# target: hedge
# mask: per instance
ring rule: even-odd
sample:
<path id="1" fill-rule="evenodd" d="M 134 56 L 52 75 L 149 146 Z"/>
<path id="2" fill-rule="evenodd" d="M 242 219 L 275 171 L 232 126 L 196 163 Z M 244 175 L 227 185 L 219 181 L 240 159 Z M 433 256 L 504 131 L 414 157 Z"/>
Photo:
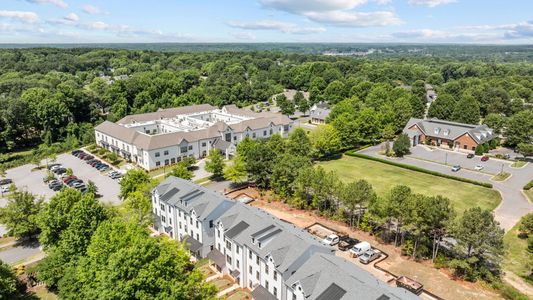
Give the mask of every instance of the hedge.
<path id="1" fill-rule="evenodd" d="M 524 190 L 528 190 L 533 188 L 533 180 L 530 181 L 530 182 L 526 184 L 523 188 Z"/>
<path id="2" fill-rule="evenodd" d="M 406 169 L 419 172 L 441 177 L 454 180 L 472 184 L 484 187 L 491 188 L 494 186 L 490 183 L 486 183 L 468 179 L 451 175 L 441 173 L 410 165 L 408 165 L 396 162 L 367 155 L 363 154 L 351 150 L 344 153 L 350 156 L 371 160 L 387 164 Z"/>

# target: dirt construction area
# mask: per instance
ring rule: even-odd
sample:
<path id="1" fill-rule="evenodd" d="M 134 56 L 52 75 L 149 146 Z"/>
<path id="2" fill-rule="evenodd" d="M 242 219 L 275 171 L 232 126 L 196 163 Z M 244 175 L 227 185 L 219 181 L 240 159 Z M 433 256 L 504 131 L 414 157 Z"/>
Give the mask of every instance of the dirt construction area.
<path id="1" fill-rule="evenodd" d="M 228 197 L 236 196 L 244 192 L 256 199 L 249 205 L 259 207 L 281 219 L 290 222 L 299 227 L 304 228 L 308 227 L 318 222 L 336 231 L 346 233 L 352 237 L 362 241 L 367 241 L 374 247 L 381 250 L 390 256 L 379 263 L 380 267 L 398 276 L 404 275 L 423 284 L 425 289 L 438 296 L 445 299 L 502 299 L 500 295 L 495 292 L 476 283 L 472 283 L 453 279 L 451 275 L 444 270 L 435 269 L 430 263 L 421 263 L 413 261 L 401 255 L 400 249 L 391 245 L 379 242 L 375 237 L 365 232 L 351 229 L 343 223 L 329 220 L 325 218 L 318 216 L 312 212 L 292 208 L 285 204 L 279 201 L 268 201 L 268 195 L 260 196 L 256 190 L 251 188 L 239 191 L 234 194 L 230 193 Z M 375 268 L 373 264 L 364 265 L 352 258 L 350 258 L 346 252 L 337 251 L 337 255 L 341 256 L 352 262 L 358 266 L 372 273 L 378 278 L 385 281 L 389 281 L 392 278 L 384 272 Z"/>

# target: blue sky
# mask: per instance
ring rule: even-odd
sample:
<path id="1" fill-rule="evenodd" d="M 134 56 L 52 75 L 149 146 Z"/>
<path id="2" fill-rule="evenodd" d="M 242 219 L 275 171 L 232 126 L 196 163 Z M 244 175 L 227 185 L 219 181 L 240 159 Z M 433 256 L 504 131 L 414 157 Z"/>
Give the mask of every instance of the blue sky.
<path id="1" fill-rule="evenodd" d="M 473 43 L 493 43 L 502 44 L 533 43 L 533 0 L 208 0 L 100 0 L 90 1 L 68 0 L 0 0 L 0 43 L 87 43 L 110 42 L 354 42 Z"/>

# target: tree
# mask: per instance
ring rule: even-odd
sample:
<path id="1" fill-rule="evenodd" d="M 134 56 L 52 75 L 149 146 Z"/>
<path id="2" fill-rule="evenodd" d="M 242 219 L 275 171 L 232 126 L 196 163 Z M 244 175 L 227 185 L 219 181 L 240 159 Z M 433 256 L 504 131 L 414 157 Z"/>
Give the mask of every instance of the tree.
<path id="1" fill-rule="evenodd" d="M 276 159 L 277 155 L 270 146 L 267 140 L 260 140 L 250 144 L 250 148 L 241 148 L 246 150 L 242 152 L 237 153 L 242 156 L 246 165 L 246 169 L 249 175 L 250 179 L 256 183 L 259 188 L 266 188 L 270 187 L 270 181 L 272 172 L 273 164 Z"/>
<path id="2" fill-rule="evenodd" d="M 87 185 L 87 193 L 93 194 L 96 197 L 98 194 L 98 188 L 94 182 L 90 180 L 88 180 Z"/>
<path id="3" fill-rule="evenodd" d="M 502 115 L 495 113 L 491 113 L 487 115 L 483 121 L 483 124 L 485 124 L 491 128 L 493 129 L 495 134 L 500 134 L 505 126 L 506 120 Z"/>
<path id="4" fill-rule="evenodd" d="M 312 147 L 311 142 L 307 134 L 303 128 L 297 127 L 294 131 L 290 133 L 286 142 L 286 149 L 287 153 L 297 156 L 303 156 L 310 157 L 312 154 Z"/>
<path id="5" fill-rule="evenodd" d="M 14 299 L 17 293 L 17 279 L 15 275 L 12 270 L 12 267 L 6 263 L 0 260 L 0 299 Z"/>
<path id="6" fill-rule="evenodd" d="M 439 195 L 435 197 L 430 197 L 427 199 L 424 216 L 424 222 L 427 224 L 428 232 L 432 237 L 432 260 L 435 260 L 438 254 L 440 242 L 448 233 L 456 214 L 451 204 L 450 200 Z"/>
<path id="7" fill-rule="evenodd" d="M 522 217 L 521 220 L 519 227 L 519 229 L 520 233 L 526 236 L 528 236 L 533 233 L 533 213 L 528 213 L 528 214 Z"/>
<path id="8" fill-rule="evenodd" d="M 120 183 L 120 193 L 119 195 L 122 200 L 128 197 L 130 193 L 140 190 L 145 188 L 145 185 L 151 184 L 151 180 L 148 174 L 144 170 L 138 169 L 131 169 L 126 172 Z"/>
<path id="9" fill-rule="evenodd" d="M 354 181 L 342 186 L 339 196 L 341 202 L 345 208 L 349 212 L 350 218 L 350 226 L 354 226 L 353 225 L 355 210 L 359 208 L 359 212 L 357 215 L 357 227 L 359 227 L 361 218 L 362 212 L 363 207 L 374 201 L 377 196 L 372 187 L 372 185 L 365 180 L 357 180 L 359 181 Z"/>
<path id="10" fill-rule="evenodd" d="M 495 221 L 492 213 L 488 210 L 483 210 L 478 207 L 474 207 L 465 211 L 454 227 L 453 234 L 458 243 L 456 247 L 459 253 L 463 253 L 465 259 L 454 259 L 451 264 L 455 269 L 457 275 L 464 276 L 469 280 L 475 280 L 477 276 L 485 274 L 495 267 L 499 267 L 500 258 L 503 252 L 503 238 L 504 230 L 499 227 L 499 223 Z M 494 266 L 489 268 L 489 265 Z"/>
<path id="11" fill-rule="evenodd" d="M 479 103 L 473 97 L 469 96 L 465 96 L 456 103 L 452 116 L 453 121 L 469 124 L 478 124 L 480 119 L 480 112 Z"/>
<path id="12" fill-rule="evenodd" d="M 508 121 L 507 128 L 505 131 L 506 141 L 507 144 L 512 147 L 516 146 L 521 143 L 533 143 L 533 111 L 525 110 L 510 117 Z"/>
<path id="13" fill-rule="evenodd" d="M 305 114 L 310 108 L 309 102 L 308 101 L 304 96 L 302 92 L 298 91 L 295 95 L 293 99 L 293 102 L 298 106 L 298 110 L 303 114 Z"/>
<path id="14" fill-rule="evenodd" d="M 191 180 L 193 177 L 193 172 L 187 168 L 187 167 L 186 163 L 180 162 L 173 168 L 171 172 L 166 175 L 169 176 L 173 176 L 184 179 L 189 180 Z"/>
<path id="15" fill-rule="evenodd" d="M 152 209 L 151 198 L 142 191 L 136 191 L 129 194 L 129 195 L 125 200 L 125 206 L 130 217 L 136 222 L 140 225 L 144 225 L 146 226 L 152 224 Z"/>
<path id="16" fill-rule="evenodd" d="M 533 156 L 533 144 L 523 143 L 519 143 L 517 146 L 517 151 L 525 157 L 529 156 Z"/>
<path id="17" fill-rule="evenodd" d="M 341 147 L 341 143 L 338 132 L 335 128 L 328 124 L 318 126 L 315 130 L 311 132 L 310 137 L 311 142 L 313 146 L 315 155 L 317 157 L 323 157 L 337 153 Z"/>
<path id="18" fill-rule="evenodd" d="M 456 101 L 451 94 L 440 94 L 436 100 L 432 102 L 428 110 L 428 117 L 433 118 L 444 120 L 452 120 L 452 116 L 456 105 Z"/>
<path id="19" fill-rule="evenodd" d="M 393 150 L 397 157 L 402 157 L 405 155 L 410 153 L 410 149 L 411 143 L 410 139 L 407 134 L 400 134 L 394 142 L 393 145 Z"/>
<path id="20" fill-rule="evenodd" d="M 246 165 L 243 158 L 242 159 L 241 155 L 237 155 L 233 160 L 233 163 L 226 165 L 225 169 L 224 170 L 224 179 L 225 179 L 234 183 L 241 183 L 247 180 L 248 176 L 248 173 L 246 169 Z"/>
<path id="21" fill-rule="evenodd" d="M 83 257 L 73 266 L 69 267 L 64 278 L 59 282 L 59 294 L 62 299 L 93 299 L 98 298 L 115 299 L 119 298 L 130 299 L 144 298 L 149 299 L 214 299 L 216 291 L 212 285 L 204 282 L 202 274 L 190 261 L 188 255 L 181 245 L 165 238 L 150 238 L 144 228 L 133 223 L 127 223 L 118 218 L 103 222 L 95 232 L 87 249 L 87 255 Z"/>
<path id="22" fill-rule="evenodd" d="M 0 209 L 0 223 L 4 224 L 9 234 L 19 238 L 31 237 L 33 235 L 39 233 L 39 227 L 37 223 L 37 215 L 41 209 L 44 201 L 42 198 L 36 199 L 35 196 L 27 191 L 20 191 L 16 190 L 7 196 L 7 205 Z"/>
<path id="23" fill-rule="evenodd" d="M 271 186 L 276 193 L 283 196 L 290 196 L 294 193 L 293 183 L 298 175 L 298 171 L 307 167 L 311 165 L 310 159 L 306 156 L 296 156 L 287 153 L 283 155 L 280 155 L 274 164 L 272 169 Z"/>
<path id="24" fill-rule="evenodd" d="M 224 159 L 221 153 L 218 149 L 211 149 L 209 152 L 205 165 L 205 170 L 212 173 L 212 177 L 215 178 L 222 178 L 225 162 L 224 164 Z"/>

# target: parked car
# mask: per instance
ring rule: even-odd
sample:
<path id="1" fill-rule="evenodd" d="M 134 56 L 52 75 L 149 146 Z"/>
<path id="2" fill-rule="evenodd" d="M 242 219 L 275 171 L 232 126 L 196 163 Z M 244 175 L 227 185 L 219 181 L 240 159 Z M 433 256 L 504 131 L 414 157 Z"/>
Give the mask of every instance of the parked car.
<path id="1" fill-rule="evenodd" d="M 353 246 L 359 242 L 357 239 L 352 238 L 348 236 L 344 237 L 341 237 L 340 241 L 338 245 L 339 250 L 343 251 L 347 251 L 353 247 Z"/>
<path id="2" fill-rule="evenodd" d="M 476 165 L 475 168 L 475 170 L 480 171 L 484 169 L 484 167 L 480 165 Z"/>
<path id="3" fill-rule="evenodd" d="M 482 156 L 481 159 L 481 161 L 484 161 L 482 162 L 487 161 L 489 160 L 489 157 L 485 155 L 486 156 Z"/>
<path id="4" fill-rule="evenodd" d="M 56 169 L 64 167 L 60 164 L 56 164 L 50 167 L 51 172 L 52 171 L 56 170 Z"/>
<path id="5" fill-rule="evenodd" d="M 14 182 L 10 179 L 6 178 L 5 179 L 1 179 L 0 181 L 0 185 L 6 185 L 11 184 Z"/>
<path id="6" fill-rule="evenodd" d="M 2 193 L 8 193 L 9 191 L 9 189 L 10 187 L 6 185 L 4 186 L 3 186 L 0 188 Z"/>
<path id="7" fill-rule="evenodd" d="M 77 182 L 73 184 L 72 187 L 78 189 L 86 186 L 85 185 L 83 182 Z"/>
<path id="8" fill-rule="evenodd" d="M 94 156 L 90 155 L 86 155 L 88 156 L 84 156 L 83 160 L 89 160 L 94 158 Z"/>
<path id="9" fill-rule="evenodd" d="M 60 184 L 56 185 L 55 185 L 50 188 L 54 191 L 58 191 L 62 189 L 63 187 L 63 185 Z"/>
<path id="10" fill-rule="evenodd" d="M 78 179 L 74 179 L 76 180 L 69 181 L 67 184 L 69 187 L 73 187 L 73 186 L 78 183 L 82 183 L 84 182 Z"/>
<path id="11" fill-rule="evenodd" d="M 335 235 L 336 234 L 333 234 L 329 235 L 321 241 L 326 245 L 333 246 L 339 243 L 340 239 L 339 236 Z"/>
<path id="12" fill-rule="evenodd" d="M 49 188 L 50 187 L 54 185 L 59 183 L 60 184 L 62 183 L 56 179 L 53 180 L 51 180 L 48 184 Z"/>
<path id="13" fill-rule="evenodd" d="M 64 168 L 59 168 L 55 170 L 54 169 L 54 173 L 58 175 L 66 174 L 66 169 Z"/>
<path id="14" fill-rule="evenodd" d="M 90 164 L 99 160 L 95 159 L 91 159 L 85 162 L 88 164 Z"/>
<path id="15" fill-rule="evenodd" d="M 70 153 L 73 155 L 75 155 L 84 151 L 77 149 L 79 150 L 74 150 Z"/>
<path id="16" fill-rule="evenodd" d="M 367 242 L 366 241 L 362 241 L 354 246 L 350 249 L 350 254 L 352 257 L 356 257 L 360 255 L 371 249 L 371 245 Z"/>
<path id="17" fill-rule="evenodd" d="M 63 180 L 64 183 L 67 184 L 68 184 L 72 181 L 76 180 L 78 179 L 74 176 Z"/>
<path id="18" fill-rule="evenodd" d="M 457 171 L 461 170 L 461 166 L 460 165 L 457 165 L 453 166 L 451 170 L 453 171 L 451 172 L 459 172 Z"/>
<path id="19" fill-rule="evenodd" d="M 510 159 L 511 158 L 510 154 L 506 153 L 508 154 L 504 154 L 504 159 Z"/>
<path id="20" fill-rule="evenodd" d="M 470 159 L 474 157 L 475 155 L 473 153 L 469 153 L 467 156 L 468 159 Z"/>
<path id="21" fill-rule="evenodd" d="M 360 256 L 359 257 L 359 261 L 364 264 L 367 264 L 373 261 L 381 256 L 381 252 L 379 250 L 375 249 L 371 249 L 367 251 Z"/>
<path id="22" fill-rule="evenodd" d="M 98 165 L 102 164 L 100 161 L 96 160 L 95 160 L 90 163 L 89 164 L 90 166 L 95 167 Z"/>
<path id="23" fill-rule="evenodd" d="M 47 170 L 51 170 L 53 167 L 60 166 L 62 165 L 58 163 L 52 163 L 54 164 L 49 164 L 47 168 L 49 169 Z"/>

